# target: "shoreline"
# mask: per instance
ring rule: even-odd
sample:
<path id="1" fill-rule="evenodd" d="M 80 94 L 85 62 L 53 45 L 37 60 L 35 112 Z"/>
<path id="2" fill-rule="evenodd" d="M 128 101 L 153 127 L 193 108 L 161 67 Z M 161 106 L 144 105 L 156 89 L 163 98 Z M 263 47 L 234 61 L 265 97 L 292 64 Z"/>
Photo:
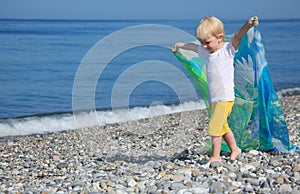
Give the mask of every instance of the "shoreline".
<path id="1" fill-rule="evenodd" d="M 205 103 L 201 100 L 196 101 L 190 100 L 192 101 L 185 101 L 178 104 L 160 105 L 147 107 L 142 107 L 142 106 L 125 109 L 103 110 L 96 110 L 96 113 L 92 110 L 79 111 L 75 114 L 72 112 L 66 112 L 44 113 L 18 117 L 0 119 L 0 129 L 1 127 L 0 141 L 5 141 L 5 138 L 10 138 L 29 135 L 50 133 L 71 130 L 77 130 L 84 127 L 91 128 L 95 126 L 99 126 L 110 125 L 119 122 L 126 122 L 123 120 L 138 120 L 142 118 L 148 118 L 160 115 L 165 115 L 172 114 L 176 112 L 183 112 L 201 109 L 205 109 Z M 289 88 L 276 91 L 279 98 L 300 95 L 300 88 Z M 128 114 L 124 117 L 124 111 Z M 75 122 L 78 118 L 79 123 Z"/>
<path id="2" fill-rule="evenodd" d="M 207 116 L 206 110 L 197 110 L 160 116 L 110 125 L 51 133 L 12 137 L 0 142 L 0 154 L 1 158 L 0 167 L 0 192 L 16 193 L 22 192 L 65 193 L 99 192 L 104 193 L 181 193 L 185 192 L 196 193 L 212 193 L 216 192 L 227 193 L 238 193 L 242 192 L 261 193 L 279 192 L 296 193 L 300 191 L 300 163 L 299 152 L 285 154 L 279 153 L 269 153 L 253 150 L 242 153 L 238 160 L 230 163 L 228 153 L 222 153 L 223 164 L 205 165 L 209 155 L 207 151 L 207 143 L 210 139 L 206 131 L 209 120 Z M 300 147 L 300 110 L 300 96 L 281 97 L 281 102 L 289 131 L 291 144 Z"/>

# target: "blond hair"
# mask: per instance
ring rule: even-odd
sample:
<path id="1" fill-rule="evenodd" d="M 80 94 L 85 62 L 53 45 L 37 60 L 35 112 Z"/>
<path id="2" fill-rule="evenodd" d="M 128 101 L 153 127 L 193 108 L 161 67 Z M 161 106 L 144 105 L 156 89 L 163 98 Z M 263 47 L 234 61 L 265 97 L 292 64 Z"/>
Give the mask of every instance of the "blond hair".
<path id="1" fill-rule="evenodd" d="M 213 16 L 207 16 L 201 20 L 196 30 L 196 37 L 201 41 L 206 40 L 214 36 L 216 37 L 221 34 L 225 35 L 224 32 L 224 26 L 222 21 L 221 21 L 217 18 Z"/>

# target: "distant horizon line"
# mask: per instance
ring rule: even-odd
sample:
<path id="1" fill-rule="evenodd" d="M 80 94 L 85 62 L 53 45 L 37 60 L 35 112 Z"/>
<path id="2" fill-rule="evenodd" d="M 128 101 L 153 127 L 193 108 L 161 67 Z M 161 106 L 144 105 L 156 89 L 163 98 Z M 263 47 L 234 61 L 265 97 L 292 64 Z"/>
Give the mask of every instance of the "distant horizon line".
<path id="1" fill-rule="evenodd" d="M 169 19 L 165 18 L 161 19 L 76 19 L 64 18 L 66 19 L 58 18 L 52 18 L 54 19 L 48 18 L 40 18 L 42 19 L 36 18 L 0 18 L 0 20 L 11 20 L 36 21 L 173 21 L 171 20 L 178 21 L 195 20 L 199 20 L 195 18 L 185 19 Z M 260 19 L 260 21 L 299 21 L 300 19 L 300 18 L 274 18 L 270 19 Z M 230 21 L 235 22 L 233 21 L 238 21 L 245 20 L 243 18 L 239 19 L 221 19 L 225 21 Z M 199 19 L 201 19 L 200 17 Z"/>

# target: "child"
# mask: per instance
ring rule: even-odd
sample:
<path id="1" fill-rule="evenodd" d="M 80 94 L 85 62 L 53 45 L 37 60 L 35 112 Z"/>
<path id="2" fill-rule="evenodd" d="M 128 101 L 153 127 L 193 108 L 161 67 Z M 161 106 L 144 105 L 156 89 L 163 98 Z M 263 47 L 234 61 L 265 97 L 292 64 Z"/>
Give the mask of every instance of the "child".
<path id="1" fill-rule="evenodd" d="M 226 43 L 223 42 L 224 36 L 224 29 L 223 24 L 220 20 L 213 16 L 208 16 L 201 21 L 196 31 L 196 35 L 201 44 L 200 45 L 193 43 L 176 43 L 172 49 L 173 53 L 180 49 L 184 49 L 193 51 L 198 53 L 201 58 L 205 59 L 206 63 L 206 74 L 209 91 L 209 102 L 210 104 L 211 116 L 208 128 L 208 133 L 211 137 L 212 141 L 212 155 L 208 162 L 209 163 L 216 161 L 222 162 L 220 155 L 222 136 L 231 150 L 230 160 L 235 160 L 240 155 L 242 151 L 237 145 L 233 134 L 227 123 L 227 118 L 230 114 L 234 101 L 234 69 L 233 64 L 234 60 L 234 56 L 237 51 L 239 45 L 242 38 L 253 25 L 258 25 L 258 17 L 251 17 L 236 33 L 230 42 Z"/>

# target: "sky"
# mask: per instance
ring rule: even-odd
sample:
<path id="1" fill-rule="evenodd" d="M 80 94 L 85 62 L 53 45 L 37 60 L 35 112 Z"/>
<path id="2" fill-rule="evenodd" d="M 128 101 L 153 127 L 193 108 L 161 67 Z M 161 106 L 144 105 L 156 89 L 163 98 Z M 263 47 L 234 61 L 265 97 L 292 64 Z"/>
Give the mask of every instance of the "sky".
<path id="1" fill-rule="evenodd" d="M 248 18 L 254 15 L 258 15 L 260 19 L 300 19 L 300 14 L 299 10 L 300 4 L 300 0 L 213 0 L 129 0 L 0 0 L 0 19 L 92 19 L 90 20 L 115 19 L 198 19 L 208 15 L 213 15 L 223 19 L 243 19 Z"/>

